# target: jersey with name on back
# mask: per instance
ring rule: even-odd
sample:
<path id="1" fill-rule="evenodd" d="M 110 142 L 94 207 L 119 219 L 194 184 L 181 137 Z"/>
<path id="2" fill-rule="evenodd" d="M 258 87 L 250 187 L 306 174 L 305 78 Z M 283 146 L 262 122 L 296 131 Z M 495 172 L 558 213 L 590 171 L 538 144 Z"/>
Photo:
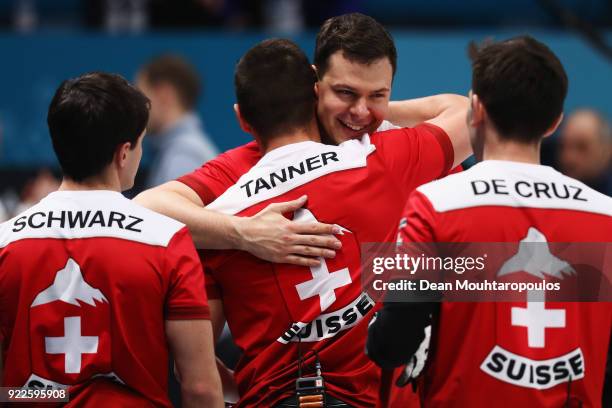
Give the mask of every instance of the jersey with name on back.
<path id="1" fill-rule="evenodd" d="M 165 319 L 208 319 L 209 315 L 201 265 L 187 229 L 183 224 L 139 206 L 117 192 L 105 191 L 62 191 L 52 193 L 35 206 L 0 226 L 0 334 L 2 341 L 5 371 L 2 385 L 11 387 L 62 388 L 73 386 L 76 391 L 93 378 L 103 376 L 124 384 L 157 406 L 170 406 L 167 394 L 167 349 L 164 324 Z M 112 400 L 109 404 L 121 405 L 121 401 Z"/>
<path id="2" fill-rule="evenodd" d="M 305 221 L 317 220 L 342 226 L 341 240 L 343 247 L 336 257 L 315 268 L 271 264 L 239 251 L 211 251 L 205 254 L 208 298 L 220 298 L 235 342 L 245 352 L 235 371 L 241 398 L 238 406 L 270 406 L 294 393 L 297 371 L 298 335 L 301 339 L 302 353 L 318 350 L 327 387 L 330 394 L 356 407 L 372 407 L 378 403 L 380 371 L 364 354 L 367 323 L 375 303 L 360 289 L 360 244 L 364 242 L 392 242 L 404 199 L 420 184 L 447 174 L 452 164 L 452 148 L 447 135 L 440 129 L 430 124 L 411 129 L 392 130 L 333 146 L 310 142 L 291 144 L 271 151 L 207 208 L 242 216 L 255 214 L 270 203 L 290 200 L 308 194 L 307 209 L 297 211 L 294 218 Z M 308 370 L 312 368 L 313 358 L 308 353 Z"/>
<path id="3" fill-rule="evenodd" d="M 239 178 L 252 168 L 262 157 L 259 147 L 255 140 L 227 151 L 205 163 L 199 168 L 177 179 L 180 182 L 188 186 L 197 193 L 204 205 L 208 205 L 221 195 L 231 186 L 237 182 Z M 421 172 L 430 165 L 426 164 L 427 152 L 425 152 L 424 160 L 419 160 L 416 154 L 399 150 L 395 156 L 399 161 L 403 158 L 411 161 L 411 170 L 407 172 L 408 176 L 420 181 Z M 401 128 L 386 121 L 384 121 L 373 135 L 374 140 L 383 135 L 392 136 L 397 132 L 386 132 L 390 130 L 397 130 Z M 452 155 L 452 146 L 444 141 L 442 145 L 445 155 Z M 452 173 L 461 170 L 461 165 L 449 172 L 444 170 L 443 174 Z"/>
<path id="4" fill-rule="evenodd" d="M 526 302 L 472 303 L 443 303 L 426 373 L 421 383 L 421 397 L 427 407 L 434 407 L 545 406 L 549 407 L 580 403 L 585 407 L 600 407 L 609 336 L 612 323 L 612 308 L 610 303 L 587 303 L 532 301 L 526 294 Z M 549 167 L 523 163 L 487 160 L 464 172 L 421 186 L 410 197 L 400 229 L 400 237 L 403 242 L 516 242 L 535 239 L 539 242 L 610 242 L 612 238 L 612 199 L 593 190 L 578 181 L 565 176 Z"/>

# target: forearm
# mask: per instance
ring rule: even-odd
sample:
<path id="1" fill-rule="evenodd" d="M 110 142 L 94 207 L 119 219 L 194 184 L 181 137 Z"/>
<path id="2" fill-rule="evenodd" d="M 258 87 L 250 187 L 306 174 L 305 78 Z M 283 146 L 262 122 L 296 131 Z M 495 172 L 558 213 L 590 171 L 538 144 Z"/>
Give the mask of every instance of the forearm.
<path id="1" fill-rule="evenodd" d="M 175 180 L 139 194 L 134 200 L 143 206 L 183 222 L 189 229 L 196 247 L 210 249 L 233 249 L 246 251 L 262 259 L 277 263 L 287 263 L 305 266 L 318 266 L 320 262 L 317 257 L 332 258 L 335 254 L 334 250 L 340 248 L 340 241 L 332 235 L 340 232 L 335 225 L 314 222 L 294 222 L 287 219 L 283 214 L 292 214 L 306 203 L 306 195 L 289 202 L 271 204 L 258 213 L 250 217 L 239 217 L 226 215 L 205 209 L 202 201 L 195 191 L 184 184 Z"/>
<path id="2" fill-rule="evenodd" d="M 210 321 L 201 319 L 202 320 L 167 320 L 165 324 L 167 338 L 170 350 L 174 356 L 176 369 L 181 388 L 183 407 L 224 407 L 220 376 L 216 368 L 213 343 L 212 328 Z"/>
<path id="3" fill-rule="evenodd" d="M 175 219 L 187 225 L 196 247 L 210 249 L 241 249 L 241 242 L 237 227 L 241 220 L 237 217 L 227 215 L 208 210 L 176 192 L 155 189 L 142 192 L 134 200 L 138 203 L 150 209 Z"/>
<path id="4" fill-rule="evenodd" d="M 182 407 L 188 408 L 212 407 L 217 408 L 224 407 L 224 401 L 222 392 L 220 388 L 212 388 L 205 385 L 201 386 L 195 385 L 185 385 L 181 384 L 181 395 Z"/>
<path id="5" fill-rule="evenodd" d="M 435 118 L 439 116 L 450 109 L 456 109 L 463 99 L 468 100 L 465 97 L 453 94 L 441 94 L 437 95 L 400 101 L 393 101 L 389 103 L 389 110 L 386 119 L 397 126 L 407 127 L 411 127 Z"/>
<path id="6" fill-rule="evenodd" d="M 235 402 L 239 400 L 239 394 L 237 385 L 234 376 L 234 372 L 230 369 L 217 357 L 217 367 L 221 381 L 223 392 L 224 399 L 229 402 Z"/>

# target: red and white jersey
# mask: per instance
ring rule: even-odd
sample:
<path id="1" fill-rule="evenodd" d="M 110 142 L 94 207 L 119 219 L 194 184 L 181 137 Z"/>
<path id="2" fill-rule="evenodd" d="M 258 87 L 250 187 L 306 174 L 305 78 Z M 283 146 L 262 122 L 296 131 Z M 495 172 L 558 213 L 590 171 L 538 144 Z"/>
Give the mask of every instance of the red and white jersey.
<path id="1" fill-rule="evenodd" d="M 556 407 L 567 406 L 600 407 L 609 336 L 612 325 L 612 307 L 611 303 L 529 302 L 525 302 L 487 303 L 442 303 L 440 316 L 425 377 L 420 385 L 422 401 L 426 407 Z M 405 242 L 519 242 L 527 237 L 528 231 L 546 242 L 612 242 L 612 199 L 546 166 L 513 162 L 487 160 L 462 173 L 421 186 L 410 197 L 399 237 Z"/>
<path id="2" fill-rule="evenodd" d="M 4 364 L 3 386 L 16 387 L 53 388 L 80 387 L 93 377 L 106 376 L 126 385 L 158 406 L 170 406 L 167 394 L 167 348 L 164 323 L 165 319 L 209 319 L 209 314 L 201 265 L 189 233 L 183 224 L 137 205 L 117 192 L 105 191 L 61 191 L 52 193 L 35 206 L 0 226 L 0 332 L 2 341 Z M 122 405 L 117 401 L 109 401 L 109 405 Z"/>
<path id="3" fill-rule="evenodd" d="M 212 202 L 234 184 L 262 158 L 261 152 L 255 140 L 234 149 L 230 149 L 204 164 L 199 168 L 181 177 L 177 181 L 184 183 L 197 193 L 205 206 Z M 443 162 L 443 166 L 452 165 L 453 157 L 452 145 L 448 142 L 448 138 L 442 130 L 429 124 L 431 132 L 438 134 L 437 138 L 442 141 L 431 146 L 435 150 L 431 152 L 426 151 L 427 142 L 432 140 L 426 136 L 424 143 L 420 144 L 417 140 L 413 140 L 407 145 L 398 146 L 402 149 L 393 153 L 393 162 L 391 167 L 405 164 L 407 169 L 405 176 L 408 180 L 404 178 L 400 180 L 412 186 L 421 184 L 454 172 L 461 170 L 461 165 L 450 171 L 441 168 L 439 162 L 428 163 L 431 155 L 437 156 L 439 152 L 439 146 L 443 147 L 445 157 L 450 157 L 450 163 Z M 387 131 L 401 129 L 387 121 L 384 121 L 371 138 L 373 144 L 379 144 L 383 135 L 392 137 L 398 133 Z M 390 141 L 390 148 L 396 145 L 398 141 Z M 415 136 L 423 131 L 416 130 Z M 433 174 L 433 178 L 427 178 Z"/>
<path id="4" fill-rule="evenodd" d="M 244 353 L 235 373 L 241 397 L 238 406 L 271 406 L 281 399 L 294 394 L 297 375 L 298 333 L 301 329 L 302 354 L 308 353 L 308 371 L 313 372 L 312 349 L 318 350 L 328 393 L 356 407 L 374 407 L 379 400 L 380 371 L 364 354 L 367 325 L 375 303 L 361 290 L 360 271 L 360 244 L 366 242 L 394 242 L 396 224 L 409 193 L 424 182 L 446 175 L 453 161 L 450 139 L 440 128 L 432 125 L 422 125 L 411 129 L 391 130 L 333 147 L 309 141 L 283 146 L 268 153 L 230 188 L 207 208 L 245 217 L 256 213 L 271 203 L 295 199 L 304 194 L 308 195 L 307 208 L 296 212 L 295 217 L 304 220 L 316 220 L 341 226 L 343 233 L 338 236 L 344 245 L 334 259 L 326 260 L 320 267 L 310 268 L 268 263 L 243 252 L 233 251 L 209 252 L 205 258 L 208 297 L 222 299 L 227 320 L 235 341 Z"/>

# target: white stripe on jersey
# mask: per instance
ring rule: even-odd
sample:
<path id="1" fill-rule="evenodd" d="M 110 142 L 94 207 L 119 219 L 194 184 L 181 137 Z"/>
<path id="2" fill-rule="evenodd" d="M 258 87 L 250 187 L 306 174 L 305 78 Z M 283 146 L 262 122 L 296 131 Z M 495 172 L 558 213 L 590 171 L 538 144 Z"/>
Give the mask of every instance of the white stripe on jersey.
<path id="1" fill-rule="evenodd" d="M 17 240 L 32 238 L 44 238 L 73 239 L 99 237 L 112 237 L 159 246 L 167 246 L 173 235 L 184 226 L 182 223 L 147 209 L 135 203 L 115 191 L 58 191 L 50 194 L 34 206 L 10 220 L 0 225 L 0 249 Z"/>
<path id="2" fill-rule="evenodd" d="M 368 155 L 376 150 L 375 146 L 370 143 L 369 135 L 365 134 L 361 140 L 350 140 L 337 146 L 308 141 L 286 145 L 273 150 L 265 155 L 255 166 L 240 178 L 236 184 L 231 187 L 223 194 L 210 204 L 206 208 L 229 214 L 235 214 L 256 204 L 281 195 L 321 177 L 331 173 L 350 169 L 366 167 Z"/>
<path id="3" fill-rule="evenodd" d="M 417 189 L 427 197 L 437 212 L 443 212 L 479 206 L 493 206 L 524 207 L 546 209 L 563 209 L 595 213 L 612 216 L 612 198 L 598 192 L 578 181 L 562 174 L 550 167 L 539 165 L 508 161 L 486 160 L 467 170 L 421 186 Z"/>
<path id="4" fill-rule="evenodd" d="M 377 129 L 376 132 L 380 132 L 390 130 L 396 129 L 400 129 L 401 127 L 394 124 L 388 121 L 384 120 Z"/>

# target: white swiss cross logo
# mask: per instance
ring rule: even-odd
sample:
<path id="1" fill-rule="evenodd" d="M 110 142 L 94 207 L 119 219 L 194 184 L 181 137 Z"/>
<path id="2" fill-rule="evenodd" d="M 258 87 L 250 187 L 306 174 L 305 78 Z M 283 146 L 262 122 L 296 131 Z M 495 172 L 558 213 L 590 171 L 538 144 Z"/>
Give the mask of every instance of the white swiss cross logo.
<path id="1" fill-rule="evenodd" d="M 520 241 L 518 252 L 501 266 L 497 276 L 509 275 L 519 272 L 525 272 L 539 279 L 544 279 L 547 275 L 561 280 L 566 276 L 576 274 L 575 269 L 567 262 L 553 255 L 550 251 L 547 238 L 543 233 L 534 227 L 530 227 L 525 237 Z M 527 308 L 511 307 L 511 322 L 512 326 L 526 327 L 528 336 L 528 346 L 532 348 L 545 348 L 545 333 L 547 328 L 564 328 L 566 324 L 566 313 L 564 309 L 545 309 L 545 292 L 535 291 L 529 291 L 527 295 Z"/>
<path id="2" fill-rule="evenodd" d="M 530 291 L 528 294 L 527 308 L 516 307 L 512 307 L 511 312 L 512 326 L 527 327 L 528 341 L 528 346 L 532 348 L 545 348 L 545 332 L 547 328 L 564 328 L 566 324 L 566 313 L 564 309 L 545 309 L 544 292 Z"/>
<path id="3" fill-rule="evenodd" d="M 61 309 L 56 309 L 52 306 L 44 307 L 58 301 L 75 306 L 80 310 L 85 304 L 97 309 L 100 304 L 108 303 L 107 299 L 100 290 L 91 286 L 85 281 L 80 267 L 75 260 L 69 258 L 65 266 L 55 274 L 53 283 L 38 294 L 30 306 L 36 311 L 33 319 L 39 321 L 39 325 L 44 325 L 46 321 L 57 321 L 60 325 L 63 321 L 63 336 L 44 336 L 44 347 L 42 351 L 47 354 L 64 354 L 64 374 L 79 374 L 82 370 L 82 360 L 83 354 L 97 354 L 99 350 L 99 336 L 82 336 L 82 316 L 68 316 L 58 321 L 52 318 L 61 310 L 65 311 L 65 306 L 55 305 Z M 44 331 L 49 330 L 46 326 Z M 95 330 L 90 327 L 89 330 Z"/>
<path id="4" fill-rule="evenodd" d="M 349 269 L 343 268 L 337 271 L 330 272 L 324 259 L 319 257 L 321 262 L 319 266 L 310 268 L 313 279 L 296 285 L 296 289 L 301 300 L 316 296 L 319 296 L 321 311 L 323 311 L 330 307 L 336 300 L 335 289 L 348 285 L 352 282 Z M 309 210 L 301 209 L 295 212 L 294 221 L 318 221 Z"/>
<path id="5" fill-rule="evenodd" d="M 48 354 L 65 354 L 65 373 L 80 373 L 81 369 L 81 360 L 82 354 L 90 353 L 97 353 L 98 345 L 98 336 L 81 336 L 81 318 L 77 316 L 75 317 L 64 317 L 64 337 L 45 337 L 45 349 Z"/>

